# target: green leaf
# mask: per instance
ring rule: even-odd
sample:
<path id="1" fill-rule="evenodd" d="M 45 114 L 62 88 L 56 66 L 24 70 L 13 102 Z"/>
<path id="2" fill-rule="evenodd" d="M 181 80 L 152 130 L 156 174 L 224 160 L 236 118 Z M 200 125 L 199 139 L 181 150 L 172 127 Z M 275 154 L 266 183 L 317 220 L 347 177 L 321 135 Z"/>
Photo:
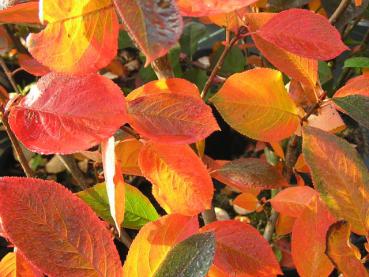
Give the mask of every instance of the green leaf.
<path id="1" fill-rule="evenodd" d="M 133 186 L 126 184 L 126 197 L 125 201 L 126 205 L 124 218 L 123 227 L 133 229 L 140 229 L 142 226 L 151 221 L 157 220 L 159 216 L 157 212 L 146 196 L 141 193 L 138 189 Z M 113 218 L 111 217 L 110 212 L 109 204 L 107 195 L 105 183 L 100 183 L 84 191 L 77 193 L 77 196 L 83 200 L 94 210 L 97 215 L 109 223 L 114 224 Z"/>
<path id="2" fill-rule="evenodd" d="M 214 233 L 210 232 L 200 234 L 196 234 L 178 244 L 173 248 L 169 252 L 154 276 L 157 277 L 169 277 L 173 276 L 184 277 L 199 277 L 206 276 L 213 262 L 215 254 L 215 246 L 216 242 Z"/>
<path id="3" fill-rule="evenodd" d="M 367 128 L 369 128 L 369 119 L 368 115 L 369 107 L 369 97 L 368 97 L 361 95 L 349 95 L 351 96 L 333 98 L 333 101 L 346 112 L 350 116 L 355 120 Z"/>
<path id="4" fill-rule="evenodd" d="M 208 78 L 206 71 L 198 68 L 192 68 L 185 72 L 183 77 L 187 80 L 195 84 L 196 84 L 200 91 L 203 89 Z"/>
<path id="5" fill-rule="evenodd" d="M 135 48 L 135 46 L 132 40 L 129 36 L 129 34 L 125 31 L 121 30 L 119 31 L 118 44 L 118 48 L 121 49 L 127 48 L 130 47 Z"/>
<path id="6" fill-rule="evenodd" d="M 169 61 L 173 69 L 174 76 L 179 78 L 183 75 L 180 62 L 180 57 L 181 49 L 178 43 L 175 46 L 170 49 L 168 55 Z"/>
<path id="7" fill-rule="evenodd" d="M 233 46 L 225 58 L 224 63 L 220 71 L 219 75 L 224 76 L 229 76 L 235 73 L 244 71 L 246 64 L 246 59 L 242 52 L 239 48 Z M 224 47 L 223 46 L 218 48 L 216 52 L 211 56 L 211 64 L 213 68 L 221 55 L 224 49 Z"/>
<path id="8" fill-rule="evenodd" d="M 202 38 L 207 34 L 207 30 L 205 25 L 197 22 L 190 22 L 185 26 L 182 37 L 181 36 L 180 42 L 182 50 L 185 53 L 192 59 L 192 57 L 196 51 L 198 47 L 198 41 Z"/>
<path id="9" fill-rule="evenodd" d="M 318 66 L 319 77 L 321 85 L 323 85 L 329 81 L 333 78 L 332 71 L 327 62 L 323 62 L 319 61 L 319 68 Z"/>
<path id="10" fill-rule="evenodd" d="M 350 58 L 344 61 L 344 67 L 349 68 L 369 68 L 369 58 L 367 57 L 352 57 L 354 58 Z"/>

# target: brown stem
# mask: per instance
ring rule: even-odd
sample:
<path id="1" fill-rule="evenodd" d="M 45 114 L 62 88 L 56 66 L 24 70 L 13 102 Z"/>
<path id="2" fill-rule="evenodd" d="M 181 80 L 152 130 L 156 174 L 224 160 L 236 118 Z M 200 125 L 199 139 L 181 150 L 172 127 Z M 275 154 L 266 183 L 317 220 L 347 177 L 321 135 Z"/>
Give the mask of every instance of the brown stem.
<path id="1" fill-rule="evenodd" d="M 121 229 L 121 235 L 119 238 L 117 235 L 118 240 L 120 241 L 129 249 L 132 243 L 132 240 L 128 233 L 122 228 Z"/>
<path id="2" fill-rule="evenodd" d="M 71 155 L 57 155 L 57 156 L 71 174 L 75 180 L 76 180 L 79 187 L 83 190 L 87 189 L 89 187 L 85 184 L 87 183 L 84 175 L 79 168 L 73 156 Z"/>
<path id="3" fill-rule="evenodd" d="M 10 83 L 14 90 L 17 94 L 20 94 L 20 92 L 13 78 L 12 72 L 10 71 L 5 62 L 3 58 L 0 55 L 0 65 L 7 77 Z"/>
<path id="4" fill-rule="evenodd" d="M 345 11 L 350 3 L 352 1 L 350 0 L 342 0 L 339 5 L 335 11 L 331 16 L 329 19 L 330 23 L 333 25 Z"/>
<path id="5" fill-rule="evenodd" d="M 325 92 L 323 92 L 320 96 L 317 103 L 314 104 L 307 112 L 305 116 L 301 119 L 301 123 L 306 122 L 312 114 L 313 114 L 319 109 L 321 105 L 323 100 L 327 97 L 327 93 Z"/>
<path id="6" fill-rule="evenodd" d="M 139 134 L 137 133 L 131 128 L 127 126 L 121 126 L 120 129 L 124 132 L 130 135 L 138 140 L 140 140 L 140 138 L 141 138 Z"/>
<path id="7" fill-rule="evenodd" d="M 172 67 L 169 61 L 168 55 L 166 55 L 154 60 L 151 64 L 151 65 L 156 74 L 159 80 L 160 79 L 166 79 L 174 77 L 174 75 Z"/>
<path id="8" fill-rule="evenodd" d="M 204 222 L 205 225 L 209 224 L 213 222 L 217 221 L 216 214 L 213 206 L 211 209 L 206 210 L 202 212 L 202 215 Z"/>

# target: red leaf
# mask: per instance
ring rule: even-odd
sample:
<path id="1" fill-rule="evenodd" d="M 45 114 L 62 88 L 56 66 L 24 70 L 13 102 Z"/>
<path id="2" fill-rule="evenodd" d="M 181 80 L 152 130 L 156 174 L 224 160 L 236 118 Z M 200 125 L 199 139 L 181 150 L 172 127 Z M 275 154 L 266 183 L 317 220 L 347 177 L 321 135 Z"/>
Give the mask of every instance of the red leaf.
<path id="1" fill-rule="evenodd" d="M 369 76 L 367 75 L 363 75 L 356 77 L 349 80 L 346 84 L 346 85 L 339 89 L 334 95 L 335 99 L 337 97 L 343 97 L 353 95 L 360 95 L 364 96 L 369 97 Z"/>
<path id="2" fill-rule="evenodd" d="M 329 259 L 325 254 L 326 234 L 330 225 L 335 222 L 335 218 L 330 213 L 325 204 L 321 201 L 319 197 L 314 197 L 311 203 L 297 219 L 295 222 L 292 233 L 292 256 L 297 270 L 300 276 L 328 276 L 333 269 L 333 266 Z"/>
<path id="3" fill-rule="evenodd" d="M 189 217 L 176 214 L 172 214 L 163 217 L 154 222 L 150 222 L 143 227 L 135 238 L 129 250 L 129 252 L 124 265 L 124 275 L 128 277 L 154 276 L 160 265 L 164 260 L 166 256 L 172 247 L 196 233 L 199 227 L 198 224 L 197 217 Z"/>
<path id="4" fill-rule="evenodd" d="M 82 200 L 60 185 L 55 182 L 29 178 L 7 178 L 0 179 L 0 216 L 3 229 L 7 237 L 25 256 L 31 262 L 47 275 L 52 276 L 121 276 L 121 263 L 110 233 L 94 213 Z"/>
<path id="5" fill-rule="evenodd" d="M 280 192 L 274 197 L 270 201 L 274 209 L 279 212 L 285 215 L 292 217 L 299 217 L 312 200 L 314 196 L 318 194 L 315 190 L 306 186 L 300 187 L 293 187 L 287 188 Z"/>
<path id="6" fill-rule="evenodd" d="M 158 1 L 150 0 L 141 1 L 143 0 L 114 0 L 115 5 L 119 14 L 128 30 L 131 36 L 146 56 L 146 65 L 147 65 L 154 60 L 166 54 L 177 42 L 182 32 L 183 26 L 183 22 L 176 5 L 173 0 Z"/>
<path id="7" fill-rule="evenodd" d="M 50 69 L 41 64 L 36 60 L 30 56 L 25 54 L 18 54 L 18 61 L 21 68 L 27 72 L 35 76 L 41 76 L 45 75 L 50 72 Z"/>
<path id="8" fill-rule="evenodd" d="M 210 208 L 213 194 L 213 187 L 211 179 L 203 163 L 190 147 L 186 145 L 172 145 L 148 143 L 142 148 L 139 158 L 139 164 L 143 174 L 153 185 L 153 195 L 162 207 L 169 213 L 177 213 L 191 216 L 195 215 L 204 210 Z"/>
<path id="9" fill-rule="evenodd" d="M 341 54 L 344 51 L 349 49 L 342 41 L 339 33 L 329 22 L 325 17 L 307 10 L 301 9 L 290 9 L 282 12 L 275 16 L 258 31 L 257 34 L 264 39 L 292 53 L 313 59 L 322 60 L 329 60 L 334 58 Z"/>
<path id="10" fill-rule="evenodd" d="M 252 4 L 259 0 L 226 0 L 228 1 L 220 0 L 207 0 L 203 1 L 193 0 L 176 0 L 177 4 L 180 9 L 182 15 L 185 16 L 201 17 L 202 16 L 217 15 L 219 14 L 231 12 Z"/>
<path id="11" fill-rule="evenodd" d="M 186 144 L 193 143 L 205 138 L 215 131 L 220 129 L 213 115 L 210 107 L 204 103 L 201 99 L 186 95 L 164 92 L 166 93 L 148 94 L 128 102 L 129 123 L 141 134 L 154 141 L 163 143 Z"/>
<path id="12" fill-rule="evenodd" d="M 215 275 L 216 276 L 253 276 L 257 277 L 268 276 L 268 277 L 277 275 L 282 273 L 276 258 L 270 246 L 265 239 L 261 236 L 257 230 L 248 224 L 237 221 L 230 221 L 222 221 L 214 222 L 200 229 L 200 232 L 214 231 L 216 238 L 216 252 L 213 267 L 210 269 L 209 276 Z M 222 275 L 216 275 L 222 272 Z"/>
<path id="13" fill-rule="evenodd" d="M 31 2 L 23 3 L 22 3 L 11 6 L 6 9 L 2 10 L 0 10 L 0 22 L 3 23 L 25 23 L 38 24 L 40 23 L 38 15 L 39 7 L 39 3 L 34 1 Z"/>
<path id="14" fill-rule="evenodd" d="M 92 74 L 76 77 L 51 73 L 41 78 L 26 97 L 11 109 L 9 119 L 10 126 L 15 134 L 22 143 L 32 151 L 48 154 L 53 153 L 72 153 L 88 149 L 113 135 L 118 128 L 126 122 L 126 115 L 125 100 L 120 88 L 108 79 L 97 74 Z"/>

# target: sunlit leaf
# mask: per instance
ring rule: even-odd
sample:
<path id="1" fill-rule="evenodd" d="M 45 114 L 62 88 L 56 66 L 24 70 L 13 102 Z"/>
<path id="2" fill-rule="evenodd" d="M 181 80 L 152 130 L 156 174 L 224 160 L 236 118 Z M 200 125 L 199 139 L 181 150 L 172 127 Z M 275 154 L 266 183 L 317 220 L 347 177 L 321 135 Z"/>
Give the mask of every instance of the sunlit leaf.
<path id="1" fill-rule="evenodd" d="M 37 34 L 31 34 L 27 39 L 27 45 L 30 52 L 39 62 L 56 72 L 74 74 L 83 74 L 97 71 L 102 68 L 108 65 L 117 53 L 118 41 L 118 20 L 113 7 L 111 0 L 81 0 L 79 1 L 68 0 L 64 1 L 40 1 L 40 16 L 43 22 L 47 22 L 46 28 Z"/>
<path id="2" fill-rule="evenodd" d="M 35 59 L 26 54 L 20 54 L 22 53 L 18 54 L 18 61 L 21 68 L 27 72 L 35 76 L 41 76 L 45 75 L 50 72 L 50 69 L 49 69 L 41 64 Z"/>
<path id="3" fill-rule="evenodd" d="M 85 203 L 62 186 L 54 182 L 28 178 L 12 178 L 8 177 L 0 179 L 0 214 L 3 230 L 6 236 L 25 256 L 31 262 L 47 275 L 52 276 L 96 276 L 100 275 L 111 276 L 121 276 L 121 263 L 111 235 L 105 226 Z"/>
<path id="4" fill-rule="evenodd" d="M 216 241 L 216 252 L 213 266 L 210 268 L 209 276 L 252 276 L 258 277 L 267 276 L 275 276 L 282 273 L 278 263 L 270 246 L 254 227 L 238 221 L 218 221 L 207 225 L 199 230 L 202 232 L 206 232 L 211 231 L 215 233 Z M 218 271 L 218 275 L 213 273 Z M 219 275 L 220 271 L 224 275 Z"/>
<path id="5" fill-rule="evenodd" d="M 213 194 L 213 187 L 211 179 L 203 163 L 191 148 L 186 145 L 172 145 L 149 143 L 142 148 L 139 158 L 139 164 L 143 174 L 153 185 L 153 195 L 162 207 L 169 213 L 177 213 L 187 215 L 195 215 L 204 210 L 210 208 Z"/>
<path id="6" fill-rule="evenodd" d="M 116 144 L 115 148 L 115 152 L 116 158 L 121 167 L 123 175 L 124 174 L 125 174 L 141 176 L 142 174 L 138 164 L 138 159 L 139 153 L 143 145 L 141 142 L 136 139 L 134 139 L 130 138 L 130 139 L 123 140 Z"/>
<path id="7" fill-rule="evenodd" d="M 297 55 L 318 60 L 329 60 L 336 57 L 349 48 L 342 42 L 340 34 L 329 22 L 328 19 L 320 15 L 304 9 L 290 9 L 281 12 L 275 16 L 270 20 L 258 31 L 258 35 L 265 40 L 278 46 L 279 47 Z M 304 29 L 300 27 L 304 25 Z"/>
<path id="8" fill-rule="evenodd" d="M 0 10 L 0 22 L 3 23 L 24 23 L 39 24 L 40 22 L 39 18 L 38 17 L 39 7 L 39 3 L 34 1 L 30 2 L 22 3 L 20 3 L 3 10 Z"/>
<path id="9" fill-rule="evenodd" d="M 32 151 L 46 154 L 57 153 L 72 153 L 88 149 L 113 135 L 118 128 L 126 122 L 127 117 L 124 97 L 119 87 L 108 79 L 96 74 L 90 74 L 78 77 L 51 73 L 41 78 L 28 94 L 16 105 L 12 107 L 9 117 L 9 123 L 14 133 L 23 144 Z"/>
<path id="10" fill-rule="evenodd" d="M 369 97 L 369 76 L 365 75 L 362 75 L 351 79 L 341 88 L 334 94 L 334 98 L 345 97 L 345 96 L 356 95 L 360 95 L 364 96 Z"/>
<path id="11" fill-rule="evenodd" d="M 292 100 L 288 95 L 283 83 L 282 74 L 278 71 L 264 68 L 255 69 L 235 74 L 228 78 L 225 83 L 216 95 L 211 100 L 227 123 L 234 129 L 243 134 L 257 140 L 274 142 L 279 141 L 295 132 L 299 123 L 298 112 L 297 108 Z"/>
<path id="12" fill-rule="evenodd" d="M 233 205 L 235 205 L 245 210 L 249 213 L 254 211 L 257 209 L 259 202 L 256 196 L 251 193 L 242 193 L 236 197 L 233 201 Z"/>
<path id="13" fill-rule="evenodd" d="M 189 217 L 176 214 L 172 214 L 161 218 L 157 221 L 146 224 L 139 232 L 135 238 L 130 248 L 123 268 L 124 270 L 124 276 L 134 277 L 149 276 L 154 276 L 161 264 L 165 259 L 169 251 L 177 244 L 196 233 L 199 227 L 197 217 Z"/>
<path id="14" fill-rule="evenodd" d="M 113 0 L 117 8 L 118 13 L 122 19 L 131 36 L 146 56 L 146 65 L 147 65 L 154 60 L 166 54 L 178 41 L 182 31 L 183 25 L 182 18 L 180 15 L 174 0 L 165 0 L 161 1 L 147 0 Z"/>
<path id="15" fill-rule="evenodd" d="M 319 191 L 321 196 L 333 214 L 338 218 L 343 218 L 351 223 L 353 232 L 359 234 L 366 235 L 369 228 L 369 215 L 368 211 L 369 207 L 369 177 L 368 170 L 356 151 L 348 142 L 331 134 L 312 127 L 305 127 L 303 134 L 303 151 L 305 159 L 311 170 L 315 188 Z"/>
<path id="16" fill-rule="evenodd" d="M 294 224 L 296 220 L 296 218 L 294 217 L 287 216 L 283 214 L 279 214 L 276 224 L 275 229 L 277 237 L 278 236 L 284 236 L 289 234 L 292 232 Z"/>
<path id="17" fill-rule="evenodd" d="M 351 227 L 349 223 L 345 221 L 338 221 L 331 226 L 328 231 L 327 236 L 327 254 L 338 269 L 344 276 L 360 276 L 365 277 L 369 276 L 368 272 L 365 267 L 360 260 L 360 252 L 350 241 L 350 231 Z"/>

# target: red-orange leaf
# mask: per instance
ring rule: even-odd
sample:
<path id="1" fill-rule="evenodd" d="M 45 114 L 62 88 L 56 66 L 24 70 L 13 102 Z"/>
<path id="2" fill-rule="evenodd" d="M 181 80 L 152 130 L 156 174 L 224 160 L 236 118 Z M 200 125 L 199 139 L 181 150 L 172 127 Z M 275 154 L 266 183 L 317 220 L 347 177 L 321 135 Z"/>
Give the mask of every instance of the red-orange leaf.
<path id="1" fill-rule="evenodd" d="M 0 10 L 0 22 L 3 23 L 32 23 L 30 24 L 37 23 L 35 24 L 40 23 L 38 16 L 39 4 L 38 2 L 33 1 L 31 2 L 21 3 L 10 7 L 6 9 L 2 10 Z"/>
<path id="2" fill-rule="evenodd" d="M 24 257 L 17 249 L 16 252 L 12 252 L 3 257 L 0 263 L 0 276 L 3 277 L 18 277 L 16 276 L 25 277 L 43 277 L 44 275 L 30 263 Z"/>
<path id="3" fill-rule="evenodd" d="M 329 60 L 334 58 L 341 54 L 344 51 L 349 49 L 342 41 L 339 33 L 329 22 L 325 17 L 307 10 L 301 9 L 291 9 L 281 12 L 269 21 L 257 32 L 260 37 L 292 53 L 313 59 L 322 60 Z"/>
<path id="4" fill-rule="evenodd" d="M 8 178 L 0 178 L 0 216 L 3 230 L 6 236 L 25 256 L 31 262 L 43 272 L 50 276 L 121 276 L 121 263 L 110 233 L 90 208 L 80 199 L 62 186 L 52 181 L 28 178 Z"/>
<path id="5" fill-rule="evenodd" d="M 353 95 L 360 95 L 364 96 L 369 97 L 369 76 L 367 75 L 362 75 L 357 77 L 356 77 L 349 80 L 346 85 L 339 89 L 334 95 L 335 99 L 337 97 L 343 97 Z"/>
<path id="6" fill-rule="evenodd" d="M 315 188 L 319 191 L 321 196 L 333 214 L 350 222 L 353 232 L 364 235 L 367 235 L 369 228 L 369 176 L 367 167 L 361 159 L 355 149 L 346 141 L 332 134 L 310 127 L 305 127 L 303 134 L 303 151 L 305 159 L 311 170 Z"/>
<path id="7" fill-rule="evenodd" d="M 45 75 L 50 72 L 50 69 L 44 66 L 37 61 L 37 60 L 26 54 L 20 54 L 22 53 L 18 54 L 18 61 L 21 68 L 27 72 L 33 75 L 37 76 L 41 76 Z"/>
<path id="8" fill-rule="evenodd" d="M 292 231 L 296 218 L 294 217 L 287 216 L 283 214 L 280 214 L 278 217 L 275 228 L 277 236 L 284 236 L 292 232 Z"/>
<path id="9" fill-rule="evenodd" d="M 161 218 L 156 221 L 148 223 L 141 229 L 135 238 L 131 246 L 123 268 L 124 270 L 124 276 L 134 277 L 149 276 L 153 276 L 168 253 L 175 245 L 196 233 L 199 227 L 198 224 L 197 217 L 189 217 L 176 214 L 172 214 Z"/>
<path id="10" fill-rule="evenodd" d="M 257 277 L 268 276 L 275 276 L 282 273 L 278 263 L 270 246 L 255 228 L 245 223 L 230 220 L 228 221 L 220 221 L 212 223 L 200 229 L 200 232 L 214 231 L 216 239 L 216 252 L 213 267 L 210 269 L 209 276 L 253 276 Z M 223 274 L 219 275 L 221 271 Z"/>
<path id="11" fill-rule="evenodd" d="M 285 215 L 292 217 L 299 217 L 304 210 L 309 204 L 317 193 L 314 189 L 306 186 L 293 187 L 287 188 L 280 192 L 274 197 L 270 201 L 274 209 L 279 212 Z"/>
<path id="12" fill-rule="evenodd" d="M 193 0 L 176 0 L 177 4 L 180 9 L 182 15 L 187 16 L 199 17 L 204 16 L 214 15 L 231 12 L 236 10 L 254 3 L 259 0 L 226 0 L 228 1 L 220 0 L 207 0 L 203 1 Z"/>
<path id="13" fill-rule="evenodd" d="M 108 79 L 97 74 L 91 74 L 79 77 L 68 76 L 51 73 L 41 78 L 26 97 L 11 109 L 9 119 L 10 126 L 15 134 L 22 143 L 32 151 L 48 154 L 53 153 L 71 153 L 88 149 L 114 134 L 117 129 L 125 123 L 127 117 L 124 97 L 119 87 Z"/>
<path id="14" fill-rule="evenodd" d="M 327 254 L 338 269 L 344 276 L 353 276 L 367 277 L 369 276 L 368 272 L 365 267 L 360 260 L 360 251 L 355 246 L 350 243 L 350 231 L 351 227 L 349 223 L 345 221 L 338 221 L 331 226 L 328 231 L 327 236 Z"/>
<path id="15" fill-rule="evenodd" d="M 175 143 L 187 144 L 196 142 L 205 138 L 215 131 L 220 129 L 213 115 L 210 107 L 204 103 L 201 99 L 181 94 L 164 92 L 166 93 L 149 94 L 136 98 L 128 103 L 129 123 L 141 134 L 156 142 Z"/>
<path id="16" fill-rule="evenodd" d="M 30 35 L 27 39 L 28 48 L 33 57 L 46 66 L 56 72 L 72 74 L 83 74 L 97 71 L 102 68 L 108 65 L 115 56 L 117 52 L 118 34 L 119 24 L 111 0 L 82 0 L 78 1 L 70 0 L 62 1 L 40 1 L 40 17 L 43 22 L 48 22 L 46 28 L 39 33 Z"/>
<path id="17" fill-rule="evenodd" d="M 253 158 L 242 158 L 227 163 L 213 172 L 212 176 L 217 179 L 229 186 L 243 192 L 247 193 L 250 188 L 266 189 L 277 188 L 288 186 L 288 184 L 283 177 L 276 168 L 272 166 L 266 162 L 259 159 Z"/>
<path id="18" fill-rule="evenodd" d="M 143 174 L 153 185 L 153 195 L 162 207 L 169 213 L 177 213 L 187 215 L 195 215 L 204 210 L 210 208 L 213 194 L 213 187 L 211 179 L 203 163 L 190 147 L 186 145 L 172 145 L 148 143 L 142 148 L 139 158 L 139 164 Z"/>
<path id="19" fill-rule="evenodd" d="M 292 233 L 292 254 L 293 260 L 299 275 L 303 277 L 308 276 L 328 276 L 333 269 L 333 266 L 329 259 L 325 254 L 325 250 L 326 234 L 329 227 L 335 220 L 323 202 L 316 195 L 309 205 L 297 219 L 295 222 Z"/>
<path id="20" fill-rule="evenodd" d="M 182 18 L 176 5 L 174 0 L 155 1 L 153 0 L 113 0 L 117 8 L 118 12 L 130 34 L 142 51 L 146 56 L 146 65 L 147 65 L 154 60 L 166 54 L 177 42 L 182 32 L 183 26 Z"/>

